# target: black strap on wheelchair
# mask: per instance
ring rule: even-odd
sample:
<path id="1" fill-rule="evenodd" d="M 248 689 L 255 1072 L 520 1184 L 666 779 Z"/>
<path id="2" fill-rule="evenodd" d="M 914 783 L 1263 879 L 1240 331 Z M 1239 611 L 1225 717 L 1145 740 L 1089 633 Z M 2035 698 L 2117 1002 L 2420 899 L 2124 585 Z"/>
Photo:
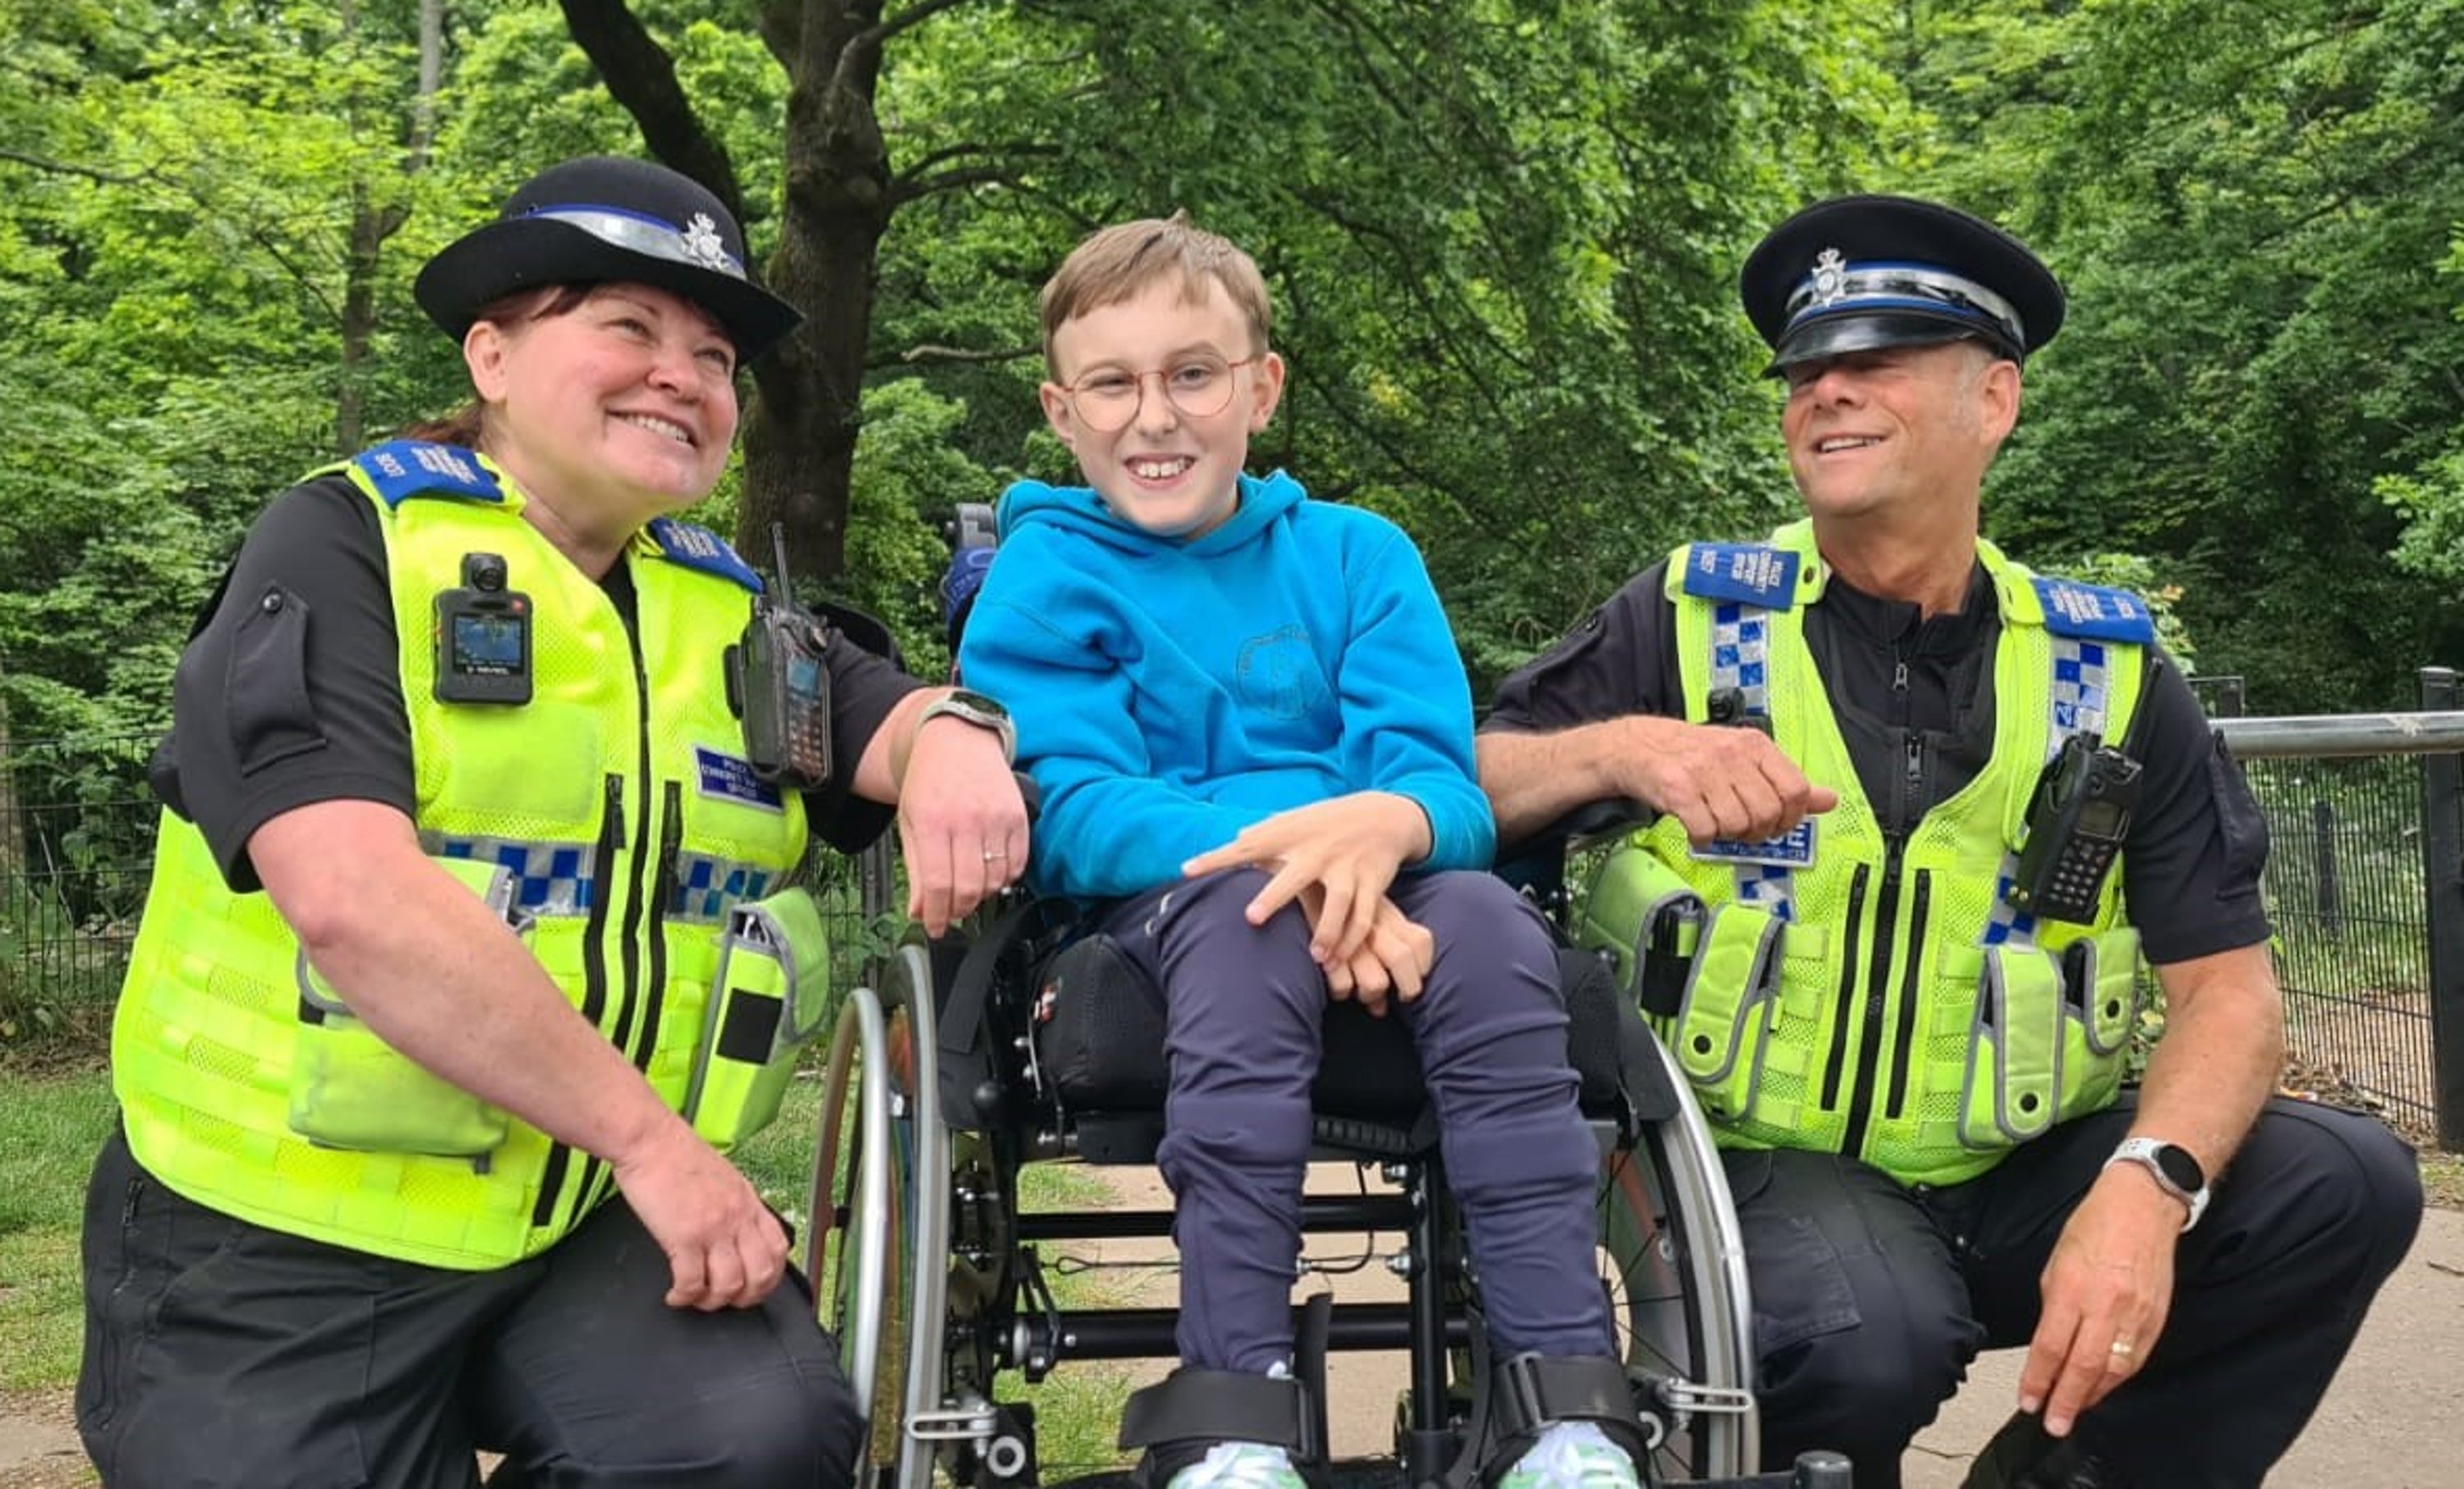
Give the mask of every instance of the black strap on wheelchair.
<path id="1" fill-rule="evenodd" d="M 1148 1450 L 1139 1477 L 1154 1489 L 1162 1489 L 1181 1468 L 1199 1460 L 1215 1444 L 1233 1440 L 1284 1447 L 1305 1470 L 1324 1462 L 1323 1410 L 1302 1380 L 1251 1373 L 1182 1367 L 1159 1382 L 1133 1392 L 1124 1404 L 1117 1441 L 1120 1448 Z"/>
<path id="2" fill-rule="evenodd" d="M 1561 1422 L 1589 1421 L 1634 1459 L 1641 1483 L 1653 1483 L 1649 1458 L 1660 1434 L 1645 1427 L 1637 1407 L 1633 1387 L 1621 1364 L 1607 1358 L 1551 1358 L 1529 1352 L 1499 1361 L 1490 1359 L 1484 1339 L 1474 1340 L 1474 1409 L 1464 1433 L 1464 1449 L 1441 1481 L 1451 1489 L 1466 1489 L 1471 1483 L 1492 1483 L 1508 1471 L 1548 1427 Z"/>
<path id="3" fill-rule="evenodd" d="M 1001 958 L 1022 938 L 1045 928 L 1054 911 L 1051 902 L 1025 896 L 1001 914 L 965 952 L 937 1013 L 941 1110 L 946 1123 L 970 1130 L 982 1128 L 990 1115 L 979 1109 L 979 1090 L 995 1077 L 986 1029 L 986 1014 Z"/>

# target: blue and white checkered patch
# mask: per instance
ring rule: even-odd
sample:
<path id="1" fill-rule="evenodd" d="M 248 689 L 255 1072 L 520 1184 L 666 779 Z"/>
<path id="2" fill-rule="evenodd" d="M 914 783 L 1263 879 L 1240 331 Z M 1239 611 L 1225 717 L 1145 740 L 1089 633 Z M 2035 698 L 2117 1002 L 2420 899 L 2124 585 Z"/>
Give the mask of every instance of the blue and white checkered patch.
<path id="1" fill-rule="evenodd" d="M 1770 624 L 1767 605 L 1744 600 L 1727 600 L 1713 605 L 1709 691 L 1738 690 L 1749 717 L 1768 715 L 1768 658 Z M 1720 839 L 1690 851 L 1695 857 L 1732 863 L 1740 900 L 1767 907 L 1781 921 L 1793 918 L 1792 867 L 1811 865 L 1815 835 L 1813 821 L 1807 820 L 1788 835 L 1758 844 Z M 1698 555 L 1704 547 L 1778 556 L 1791 560 L 1785 567 L 1787 593 L 1793 598 L 1795 555 L 1781 550 L 1729 545 L 1696 545 Z M 1756 570 L 1757 580 L 1771 579 L 1770 573 Z"/>
<path id="2" fill-rule="evenodd" d="M 687 853 L 678 858 L 676 887 L 666 912 L 671 921 L 716 923 L 737 903 L 760 898 L 769 891 L 773 877 L 770 869 L 705 855 Z"/>
<path id="3" fill-rule="evenodd" d="M 512 877 L 513 908 L 538 917 L 586 915 L 595 898 L 595 851 L 590 845 L 575 843 L 541 843 L 485 837 L 443 838 L 434 850 L 440 857 L 487 863 L 504 867 Z"/>

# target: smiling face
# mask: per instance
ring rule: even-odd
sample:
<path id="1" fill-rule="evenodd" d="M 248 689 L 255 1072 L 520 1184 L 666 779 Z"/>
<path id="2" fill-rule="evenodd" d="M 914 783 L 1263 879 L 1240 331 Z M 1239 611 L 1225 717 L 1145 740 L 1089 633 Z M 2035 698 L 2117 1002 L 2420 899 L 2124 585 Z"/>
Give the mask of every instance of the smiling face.
<path id="1" fill-rule="evenodd" d="M 1053 428 L 1073 452 L 1086 478 L 1113 514 L 1151 533 L 1192 539 L 1219 527 L 1234 513 L 1249 437 L 1271 419 L 1285 376 L 1281 359 L 1253 342 L 1246 320 L 1221 284 L 1210 275 L 1198 281 L 1204 293 L 1194 296 L 1178 277 L 1166 274 L 1128 298 L 1093 308 L 1060 324 L 1049 338 L 1053 377 L 1041 389 L 1043 406 Z M 1215 412 L 1187 412 L 1174 401 L 1174 383 L 1185 390 L 1180 401 L 1202 410 L 1217 391 L 1229 394 Z M 1229 386 L 1191 397 L 1186 391 L 1217 376 L 1230 379 Z M 1109 415 L 1103 405 L 1133 402 L 1136 408 Z"/>
<path id="2" fill-rule="evenodd" d="M 2019 400 L 2019 369 L 1973 343 L 1962 341 L 1868 350 L 1797 363 L 1786 369 L 1789 390 L 1782 429 L 1794 479 L 1817 526 L 1871 519 L 1891 523 L 1954 514 L 1963 501 L 1971 522 L 1986 469 L 2015 421 Z"/>
<path id="3" fill-rule="evenodd" d="M 593 541 L 621 540 L 652 516 L 691 504 L 710 492 L 723 469 L 737 423 L 734 346 L 714 320 L 691 302 L 667 291 L 636 284 L 597 285 L 567 311 L 518 315 L 475 323 L 465 339 L 465 357 L 486 414 L 482 448 L 566 529 Z"/>

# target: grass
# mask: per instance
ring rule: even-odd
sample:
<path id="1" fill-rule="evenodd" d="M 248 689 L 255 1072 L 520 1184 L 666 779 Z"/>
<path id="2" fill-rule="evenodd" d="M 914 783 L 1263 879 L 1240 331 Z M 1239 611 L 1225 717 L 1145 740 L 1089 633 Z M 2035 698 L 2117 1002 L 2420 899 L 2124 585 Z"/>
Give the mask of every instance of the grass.
<path id="1" fill-rule="evenodd" d="M 78 1243 L 85 1184 L 96 1153 L 114 1118 L 107 1075 L 98 1068 L 39 1076 L 0 1069 L 0 1391 L 61 1386 L 75 1379 L 81 1344 L 82 1313 Z"/>

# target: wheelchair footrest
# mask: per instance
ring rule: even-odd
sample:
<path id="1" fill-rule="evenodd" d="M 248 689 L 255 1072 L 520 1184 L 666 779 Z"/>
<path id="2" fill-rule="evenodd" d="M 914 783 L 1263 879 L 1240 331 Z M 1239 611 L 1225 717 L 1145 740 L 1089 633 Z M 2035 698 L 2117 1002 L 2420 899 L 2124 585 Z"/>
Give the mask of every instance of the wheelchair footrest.
<path id="1" fill-rule="evenodd" d="M 1816 1451 L 1798 1455 L 1793 1468 L 1744 1477 L 1667 1481 L 1664 1489 L 1853 1489 L 1853 1474 L 1849 1460 L 1839 1454 Z"/>

